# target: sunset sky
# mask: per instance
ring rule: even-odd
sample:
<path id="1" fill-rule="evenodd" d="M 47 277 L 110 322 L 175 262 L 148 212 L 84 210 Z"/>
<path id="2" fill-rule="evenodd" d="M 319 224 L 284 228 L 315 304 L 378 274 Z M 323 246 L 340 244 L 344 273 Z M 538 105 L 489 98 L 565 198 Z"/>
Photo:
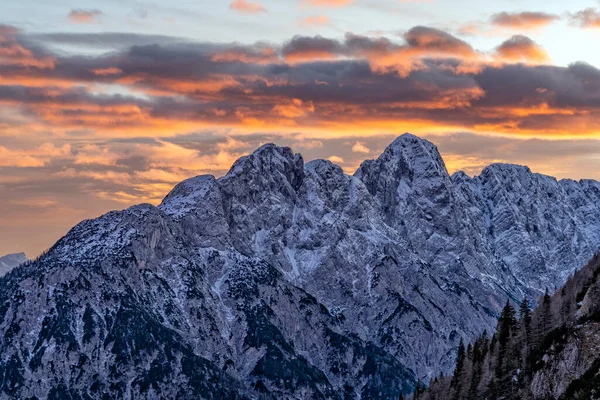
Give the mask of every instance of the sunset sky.
<path id="1" fill-rule="evenodd" d="M 364 159 L 374 158 L 398 135 L 408 131 L 436 142 L 451 172 L 461 169 L 474 176 L 486 165 L 499 161 L 530 165 L 532 170 L 560 177 L 600 179 L 600 4 L 593 0 L 555 1 L 523 0 L 469 1 L 429 0 L 231 0 L 131 1 L 1 0 L 0 11 L 0 254 L 23 251 L 32 257 L 47 248 L 80 220 L 142 202 L 157 204 L 178 181 L 200 174 L 223 175 L 237 158 L 268 142 L 289 146 L 309 159 L 328 158 L 352 173 Z"/>

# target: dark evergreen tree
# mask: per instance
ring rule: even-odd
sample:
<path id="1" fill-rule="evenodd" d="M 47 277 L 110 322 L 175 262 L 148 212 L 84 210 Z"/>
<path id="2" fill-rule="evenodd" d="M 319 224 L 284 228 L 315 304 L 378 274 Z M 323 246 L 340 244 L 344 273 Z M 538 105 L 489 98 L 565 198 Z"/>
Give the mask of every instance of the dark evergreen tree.
<path id="1" fill-rule="evenodd" d="M 521 303 L 519 312 L 520 316 L 520 321 L 525 335 L 524 335 L 528 345 L 532 344 L 531 343 L 532 335 L 531 327 L 532 321 L 531 306 L 529 301 L 526 296 Z"/>
<path id="2" fill-rule="evenodd" d="M 515 357 L 516 347 L 511 343 L 511 339 L 515 336 L 518 331 L 518 322 L 516 318 L 516 311 L 508 300 L 499 319 L 497 328 L 498 340 L 498 356 L 495 371 L 495 377 L 497 384 L 497 395 L 503 398 L 511 398 L 514 391 L 514 373 L 518 366 L 518 361 Z"/>
<path id="3" fill-rule="evenodd" d="M 537 323 L 535 342 L 536 345 L 540 343 L 545 335 L 552 329 L 552 300 L 548 290 L 547 288 L 542 299 L 542 302 L 539 309 L 539 317 Z"/>
<path id="4" fill-rule="evenodd" d="M 455 394 L 453 397 L 457 399 L 459 398 L 462 387 L 463 376 L 465 368 L 465 364 L 466 354 L 464 343 L 461 337 L 457 353 L 457 358 L 456 365 L 452 379 L 451 383 L 451 387 L 455 390 Z"/>
<path id="5" fill-rule="evenodd" d="M 426 392 L 426 387 L 419 379 L 416 385 L 413 396 L 413 400 L 418 400 L 422 398 L 422 397 Z"/>

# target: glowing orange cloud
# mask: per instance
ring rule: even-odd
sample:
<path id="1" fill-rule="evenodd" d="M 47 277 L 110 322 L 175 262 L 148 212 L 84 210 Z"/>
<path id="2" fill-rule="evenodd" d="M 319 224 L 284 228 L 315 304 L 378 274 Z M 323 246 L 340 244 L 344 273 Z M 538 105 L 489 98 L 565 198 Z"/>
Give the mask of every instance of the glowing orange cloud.
<path id="1" fill-rule="evenodd" d="M 497 54 L 504 60 L 516 62 L 528 62 L 541 63 L 548 62 L 550 59 L 546 51 L 528 37 L 521 35 L 515 35 L 500 45 L 497 49 Z"/>
<path id="2" fill-rule="evenodd" d="M 85 58 L 57 56 L 52 69 L 30 68 L 14 63 L 0 66 L 0 102 L 4 108 L 0 121 L 3 134 L 14 134 L 20 130 L 35 132 L 49 131 L 66 137 L 75 132 L 81 136 L 136 137 L 152 135 L 171 136 L 200 129 L 233 127 L 243 131 L 287 132 L 298 129 L 315 136 L 355 130 L 362 135 L 383 130 L 432 129 L 468 129 L 473 131 L 521 134 L 561 132 L 573 122 L 584 128 L 580 134 L 590 134 L 598 129 L 595 84 L 588 81 L 595 75 L 594 67 L 576 64 L 568 68 L 536 69 L 537 65 L 549 62 L 546 52 L 530 39 L 518 35 L 501 44 L 494 53 L 480 52 L 464 41 L 444 31 L 427 27 L 416 27 L 404 33 L 403 40 L 348 34 L 341 40 L 317 36 L 298 36 L 283 44 L 224 45 L 178 47 L 169 45 L 137 47 L 135 52 L 125 51 Z M 9 30 L 2 35 L 6 43 L 19 45 L 23 49 L 6 51 L 6 58 L 39 57 L 16 41 L 16 35 Z M 536 118 L 543 115 L 553 119 L 553 129 Z M 530 88 L 519 80 L 519 75 L 533 75 L 524 81 L 537 83 Z M 177 63 L 171 62 L 176 51 L 182 51 Z M 515 81 L 521 82 L 518 87 L 509 87 Z"/>
<path id="3" fill-rule="evenodd" d="M 230 3 L 229 8 L 236 11 L 243 13 L 253 14 L 265 12 L 267 11 L 266 8 L 261 5 L 258 1 L 239 0 L 235 0 Z"/>

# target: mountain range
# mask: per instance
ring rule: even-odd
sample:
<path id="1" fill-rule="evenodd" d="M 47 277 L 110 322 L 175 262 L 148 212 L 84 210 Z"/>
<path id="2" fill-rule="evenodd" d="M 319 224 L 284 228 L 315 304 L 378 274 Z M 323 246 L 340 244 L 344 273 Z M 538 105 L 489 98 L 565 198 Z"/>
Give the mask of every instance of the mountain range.
<path id="1" fill-rule="evenodd" d="M 158 206 L 143 204 L 81 222 L 36 261 L 16 268 L 0 280 L 0 392 L 8 396 L 46 398 L 254 398 L 393 399 L 412 390 L 416 382 L 453 370 L 459 340 L 469 341 L 496 325 L 496 319 L 508 299 L 516 303 L 560 286 L 593 256 L 600 244 L 600 182 L 561 180 L 531 172 L 528 167 L 493 163 L 474 178 L 460 172 L 450 175 L 435 145 L 408 133 L 394 140 L 377 159 L 365 161 L 352 177 L 332 162 L 319 159 L 307 163 L 289 148 L 267 144 L 236 161 L 225 177 L 199 176 L 178 184 Z"/>

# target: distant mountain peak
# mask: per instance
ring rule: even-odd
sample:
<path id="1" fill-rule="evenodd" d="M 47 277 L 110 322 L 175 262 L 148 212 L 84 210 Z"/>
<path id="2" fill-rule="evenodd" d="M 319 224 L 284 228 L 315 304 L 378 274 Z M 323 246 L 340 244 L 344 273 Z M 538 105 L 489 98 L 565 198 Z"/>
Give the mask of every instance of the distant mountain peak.
<path id="1" fill-rule="evenodd" d="M 29 260 L 24 252 L 19 252 L 21 253 L 16 253 L 10 254 L 0 257 L 0 277 L 4 275 L 14 268 L 28 261 Z"/>

